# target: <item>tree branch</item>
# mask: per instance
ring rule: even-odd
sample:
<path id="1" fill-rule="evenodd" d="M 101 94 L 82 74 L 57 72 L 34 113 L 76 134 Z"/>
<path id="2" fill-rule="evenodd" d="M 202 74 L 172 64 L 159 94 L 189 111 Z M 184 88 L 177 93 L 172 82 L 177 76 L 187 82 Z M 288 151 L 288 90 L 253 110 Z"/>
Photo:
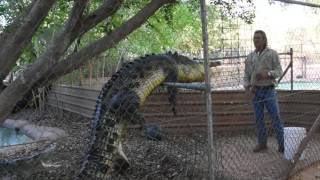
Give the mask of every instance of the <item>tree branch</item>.
<path id="1" fill-rule="evenodd" d="M 96 10 L 90 14 L 81 21 L 78 22 L 76 26 L 77 27 L 72 34 L 71 41 L 74 41 L 76 38 L 81 36 L 102 21 L 107 18 L 114 14 L 120 7 L 122 3 L 122 0 L 105 0 L 102 6 L 101 6 Z M 37 83 L 37 86 L 32 87 L 40 87 L 44 85 L 47 82 L 48 78 L 47 76 L 43 76 Z M 74 51 L 77 52 L 79 51 Z"/>
<path id="2" fill-rule="evenodd" d="M 61 61 L 52 67 L 47 77 L 47 80 L 52 80 L 56 78 L 71 72 L 76 69 L 77 69 L 94 57 L 100 54 L 106 50 L 111 48 L 115 46 L 119 42 L 147 21 L 147 19 L 155 13 L 158 9 L 166 4 L 176 2 L 173 0 L 153 0 L 142 9 L 134 16 L 111 33 L 108 35 L 98 40 L 93 43 L 82 49 L 78 52 L 70 55 L 65 59 Z"/>
<path id="3" fill-rule="evenodd" d="M 20 27 L 23 19 L 28 16 L 28 15 L 38 0 L 33 0 L 24 10 L 21 14 L 14 18 L 13 22 L 12 22 L 6 26 L 4 30 L 0 34 L 0 48 L 1 50 L 6 43 L 6 41 L 17 31 L 13 31 L 19 28 L 17 27 Z"/>
<path id="4" fill-rule="evenodd" d="M 306 2 L 291 0 L 273 0 L 276 1 L 282 2 L 284 3 L 293 4 L 305 6 L 316 8 L 320 8 L 320 4 Z"/>
<path id="5" fill-rule="evenodd" d="M 48 57 L 54 58 L 54 61 L 58 61 L 61 56 L 63 55 L 70 45 L 76 38 L 77 36 L 74 35 L 77 28 L 83 17 L 83 13 L 85 9 L 88 2 L 88 0 L 74 0 L 74 5 L 70 13 L 69 17 L 64 26 L 60 31 L 55 37 L 51 43 L 51 45 L 47 48 L 48 50 L 42 55 L 47 56 L 49 56 L 46 54 L 51 52 L 49 51 L 55 51 L 55 55 L 53 56 L 48 55 L 50 56 Z"/>
<path id="6" fill-rule="evenodd" d="M 27 69 L 11 84 L 5 89 L 1 92 L 0 97 L 0 125 L 9 114 L 14 107 L 17 102 L 23 98 L 23 97 L 35 83 L 45 75 L 45 74 L 51 67 L 65 52 L 71 43 L 71 39 L 72 33 L 76 27 L 82 16 L 88 0 L 75 0 L 74 5 L 69 16 L 69 17 L 64 26 L 61 30 L 54 38 L 46 50 L 38 59 L 34 64 Z"/>
<path id="7" fill-rule="evenodd" d="M 77 29 L 77 36 L 80 36 L 88 31 L 101 22 L 105 19 L 112 15 L 119 9 L 122 2 L 122 0 L 105 0 L 102 6 L 101 6 L 96 10 L 87 16 L 82 22 L 80 26 L 81 27 Z"/>
<path id="8" fill-rule="evenodd" d="M 22 15 L 23 17 L 17 17 L 15 21 L 9 26 L 10 32 L 5 32 L 1 34 L 1 38 L 0 45 L 1 43 L 0 54 L 0 83 L 2 84 L 3 79 L 5 78 L 10 71 L 12 67 L 16 62 L 20 56 L 24 47 L 30 42 L 33 36 L 43 20 L 47 15 L 50 9 L 57 0 L 36 0 L 30 4 L 27 9 Z"/>
<path id="9" fill-rule="evenodd" d="M 52 44 L 54 45 L 50 45 L 45 53 L 30 67 L 0 94 L 0 125 L 5 120 L 18 101 L 22 99 L 24 94 L 31 88 L 37 84 L 42 78 L 47 77 L 48 73 L 52 72 L 51 77 L 54 78 L 56 74 L 60 76 L 80 67 L 83 64 L 93 57 L 98 55 L 104 51 L 116 45 L 117 43 L 143 24 L 151 16 L 161 7 L 166 4 L 174 2 L 173 0 L 153 0 L 134 16 L 110 34 L 100 39 L 76 53 L 69 56 L 64 60 L 58 63 L 55 62 L 62 56 L 62 50 L 54 42 L 57 42 L 56 37 Z M 67 47 L 66 44 L 62 44 L 61 46 Z M 71 37 L 65 37 L 68 39 Z M 66 43 L 65 39 L 63 43 Z M 57 65 L 52 67 L 56 63 Z"/>

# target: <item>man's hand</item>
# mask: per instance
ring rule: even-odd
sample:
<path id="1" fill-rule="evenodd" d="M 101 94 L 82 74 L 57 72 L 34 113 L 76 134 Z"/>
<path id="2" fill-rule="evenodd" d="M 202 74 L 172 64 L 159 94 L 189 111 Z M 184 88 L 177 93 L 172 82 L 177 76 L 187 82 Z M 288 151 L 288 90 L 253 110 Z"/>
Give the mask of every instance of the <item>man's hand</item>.
<path id="1" fill-rule="evenodd" d="M 252 98 L 253 99 L 255 91 L 254 92 L 254 88 L 250 87 L 246 87 L 248 88 L 245 88 L 245 94 L 246 98 L 248 101 L 248 103 L 251 103 Z"/>
<path id="2" fill-rule="evenodd" d="M 260 73 L 256 74 L 256 79 L 259 80 L 263 80 L 270 79 L 272 78 L 268 75 L 268 71 L 264 70 L 263 69 Z"/>

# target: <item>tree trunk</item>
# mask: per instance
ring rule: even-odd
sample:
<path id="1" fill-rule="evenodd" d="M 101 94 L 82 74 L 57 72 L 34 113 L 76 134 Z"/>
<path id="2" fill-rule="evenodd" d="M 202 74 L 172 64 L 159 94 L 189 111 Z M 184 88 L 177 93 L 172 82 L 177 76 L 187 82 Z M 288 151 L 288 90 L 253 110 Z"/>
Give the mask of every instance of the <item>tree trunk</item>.
<path id="1" fill-rule="evenodd" d="M 0 125 L 5 120 L 18 101 L 22 99 L 23 95 L 29 91 L 31 87 L 34 87 L 38 85 L 43 85 L 46 79 L 47 75 L 51 74 L 53 79 L 58 76 L 60 76 L 79 68 L 83 64 L 92 58 L 100 54 L 104 51 L 114 46 L 133 31 L 139 27 L 162 6 L 168 3 L 175 2 L 172 0 L 154 0 L 133 17 L 109 35 L 95 42 L 76 53 L 71 55 L 63 61 L 57 62 L 61 56 L 65 53 L 70 44 L 81 34 L 89 30 L 93 27 L 100 21 L 104 19 L 92 18 L 95 20 L 89 20 L 89 16 L 84 19 L 88 21 L 80 21 L 83 10 L 82 2 L 76 1 L 70 17 L 68 21 L 49 46 L 45 53 L 41 55 L 37 61 L 29 68 L 21 75 L 9 86 L 0 94 Z M 108 14 L 104 13 L 105 17 L 112 15 L 117 10 L 121 3 L 120 1 L 115 0 L 105 1 L 114 6 L 108 6 L 115 11 Z M 76 25 L 83 24 L 80 28 Z M 89 22 L 91 23 L 82 24 L 85 22 Z M 83 2 L 87 2 L 87 0 L 82 0 Z M 52 72 L 53 66 L 55 70 Z"/>
<path id="2" fill-rule="evenodd" d="M 17 22 L 15 22 L 11 25 L 10 29 L 14 29 L 14 27 L 20 27 L 13 32 L 15 33 L 5 33 L 1 34 L 0 45 L 4 44 L 7 46 L 1 46 L 0 57 L 0 93 L 5 87 L 2 83 L 3 79 L 5 78 L 20 56 L 24 47 L 29 42 L 42 21 L 45 17 L 53 4 L 57 0 L 36 0 L 27 8 L 30 9 L 25 11 L 29 13 L 25 19 L 25 23 L 21 25 L 19 24 L 20 18 L 17 18 Z M 118 9 L 120 7 L 121 1 L 117 0 L 106 0 L 100 7 L 85 18 L 81 21 L 77 21 L 77 28 L 73 29 L 72 35 L 69 40 L 72 42 L 79 36 L 83 34 L 88 31 L 100 22 L 115 13 Z M 81 3 L 83 1 L 76 1 Z"/>
<path id="3" fill-rule="evenodd" d="M 34 64 L 27 69 L 12 83 L 8 87 L 4 89 L 0 95 L 0 124 L 8 116 L 18 101 L 22 100 L 25 94 L 27 94 L 31 88 L 31 87 L 36 88 L 35 82 L 40 79 L 46 71 L 49 68 L 64 54 L 71 43 L 72 32 L 75 28 L 82 16 L 88 0 L 78 0 L 80 1 L 75 1 L 74 6 L 68 19 L 64 26 L 54 39 L 47 49 L 39 58 Z"/>
<path id="4" fill-rule="evenodd" d="M 68 20 L 63 28 L 54 39 L 47 49 L 45 53 L 41 55 L 37 61 L 28 69 L 15 81 L 15 85 L 9 86 L 7 91 L 0 94 L 0 123 L 1 125 L 2 116 L 6 116 L 10 114 L 11 110 L 18 102 L 24 104 L 29 98 L 23 94 L 28 94 L 39 87 L 44 86 L 45 74 L 58 59 L 65 53 L 67 49 L 76 38 L 89 30 L 104 19 L 112 15 L 117 11 L 121 4 L 121 1 L 117 0 L 106 0 L 102 6 L 92 13 L 86 17 L 82 19 L 83 12 L 85 7 L 88 0 L 77 0 L 74 5 L 73 9 L 70 15 Z M 6 96 L 14 96 L 10 89 L 15 89 L 17 84 L 20 84 L 20 90 L 16 89 L 18 93 L 16 97 L 12 97 L 8 100 Z M 15 104 L 7 104 L 10 102 L 5 102 L 2 106 L 1 101 L 11 101 Z M 25 77 L 32 78 L 32 79 L 26 82 Z M 38 70 L 29 70 L 34 68 Z M 0 92 L 2 92 L 1 89 L 1 84 L 0 87 Z M 40 82 L 36 84 L 37 80 Z M 18 80 L 22 78 L 22 81 Z M 24 85 L 23 83 L 28 83 Z"/>
<path id="5" fill-rule="evenodd" d="M 29 6 L 26 11 L 22 15 L 22 17 L 17 17 L 15 21 L 10 25 L 7 28 L 2 34 L 1 32 L 0 47 L 0 90 L 3 85 L 2 82 L 8 74 L 14 65 L 21 55 L 24 48 L 31 40 L 33 36 L 43 20 L 47 15 L 50 9 L 57 0 L 34 0 Z"/>

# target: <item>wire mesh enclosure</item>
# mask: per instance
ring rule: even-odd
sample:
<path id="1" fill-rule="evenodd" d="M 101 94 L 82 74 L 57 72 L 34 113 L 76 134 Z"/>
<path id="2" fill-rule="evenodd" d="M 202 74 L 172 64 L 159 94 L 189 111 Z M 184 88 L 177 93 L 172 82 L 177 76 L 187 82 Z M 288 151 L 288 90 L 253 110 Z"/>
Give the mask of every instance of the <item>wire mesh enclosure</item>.
<path id="1" fill-rule="evenodd" d="M 0 179 L 112 179 L 155 180 L 172 179 L 176 180 L 195 179 L 223 179 L 227 180 L 268 179 L 296 179 L 303 178 L 299 173 L 310 167 L 318 166 L 320 159 L 319 123 L 320 105 L 320 79 L 318 44 L 287 45 L 282 51 L 274 52 L 275 57 L 279 57 L 280 74 L 274 79 L 272 74 L 267 76 L 275 80 L 271 86 L 254 86 L 250 93 L 244 89 L 249 55 L 252 51 L 252 39 L 242 35 L 248 33 L 252 34 L 252 27 L 239 21 L 231 21 L 221 10 L 220 14 L 209 14 L 209 17 L 218 17 L 216 24 L 209 21 L 209 25 L 221 31 L 221 37 L 215 37 L 213 32 L 209 32 L 209 40 L 219 40 L 208 54 L 210 72 L 212 109 L 207 110 L 208 97 L 205 93 L 205 69 L 202 54 L 195 58 L 188 53 L 175 53 L 151 54 L 124 60 L 122 52 L 115 57 L 101 57 L 81 69 L 59 79 L 55 84 L 29 92 L 21 103 L 14 110 L 5 125 L 9 129 L 0 129 Z M 207 114 L 211 110 L 213 114 L 213 132 L 209 131 Z M 213 133 L 213 141 L 209 140 L 208 133 Z M 105 65 L 109 58 L 112 63 Z M 213 142 L 213 150 L 209 148 Z M 16 76 L 12 74 L 11 81 Z"/>
<path id="2" fill-rule="evenodd" d="M 164 86 L 158 88 L 147 98 L 142 106 L 136 109 L 141 115 L 126 115 L 135 99 L 129 95 L 129 104 L 120 104 L 126 109 L 119 114 L 122 119 L 128 119 L 128 124 L 120 131 L 111 130 L 107 132 L 121 133 L 121 145 L 116 146 L 120 152 L 124 151 L 126 166 L 110 166 L 115 160 L 102 162 L 110 162 L 109 178 L 118 179 L 124 178 L 135 179 L 207 179 L 209 171 L 208 166 L 208 153 L 206 109 L 205 94 L 200 90 L 193 90 L 182 88 L 174 90 Z M 294 154 L 296 149 L 284 153 L 278 152 L 278 143 L 274 129 L 267 111 L 265 111 L 265 119 L 267 130 L 267 149 L 255 154 L 253 150 L 257 143 L 257 131 L 252 101 L 248 100 L 242 88 L 244 71 L 244 58 L 220 59 L 219 66 L 211 67 L 212 73 L 212 92 L 214 136 L 214 160 L 215 178 L 220 179 L 280 179 L 291 165 L 285 154 Z M 83 167 L 83 157 L 93 151 L 88 147 L 92 142 L 92 132 L 88 131 L 90 124 L 88 119 L 71 114 L 76 113 L 91 119 L 93 110 L 106 113 L 101 106 L 97 106 L 96 97 L 100 97 L 97 103 L 110 102 L 101 100 L 101 93 L 109 91 L 92 90 L 84 88 L 56 85 L 50 91 L 46 107 L 41 112 L 37 109 L 30 118 L 34 123 L 43 118 L 48 119 L 40 124 L 51 126 L 56 126 L 66 130 L 69 135 L 65 142 L 58 142 L 58 151 L 38 158 L 34 163 L 38 165 L 36 170 L 22 171 L 28 165 L 24 161 L 16 163 L 15 166 L 1 166 L 5 178 L 20 172 L 13 177 L 44 178 L 48 175 L 53 178 L 76 178 Z M 307 86 L 301 85 L 307 82 L 317 86 L 317 72 L 310 73 L 308 77 L 315 77 L 304 82 L 296 75 L 301 72 L 294 72 L 293 90 L 291 90 L 291 79 L 290 60 L 293 59 L 293 66 L 298 66 L 301 59 L 295 57 L 293 52 L 293 56 L 289 53 L 280 53 L 280 59 L 283 70 L 289 66 L 288 70 L 277 87 L 277 94 L 280 111 L 280 116 L 285 128 L 290 127 L 302 127 L 309 131 L 319 113 L 318 103 L 319 93 L 317 89 L 308 90 Z M 319 161 L 319 142 L 317 141 L 319 134 L 315 133 L 312 137 L 295 169 L 291 175 Z M 290 134 L 284 134 L 286 148 L 299 145 L 306 133 L 294 131 Z M 116 87 L 128 90 L 126 84 L 135 74 L 122 77 L 116 73 L 119 81 Z M 122 67 L 133 73 L 140 67 L 127 64 Z M 106 148 L 112 141 L 103 142 L 103 137 L 111 137 L 107 134 L 99 139 L 99 147 L 106 143 Z M 152 73 L 142 76 L 157 79 L 160 75 L 153 75 L 158 70 L 152 69 Z M 192 83 L 187 88 L 201 89 L 200 84 Z M 140 85 L 144 83 L 151 85 L 151 81 L 139 81 Z M 101 160 L 97 157 L 91 157 L 95 162 Z M 24 117 L 19 113 L 12 118 Z M 144 124 L 140 125 L 138 120 L 144 120 Z M 317 62 L 310 62 L 312 68 Z M 198 74 L 190 70 L 190 74 Z M 107 115 L 100 115 L 101 119 Z M 294 89 L 300 84 L 299 89 Z"/>

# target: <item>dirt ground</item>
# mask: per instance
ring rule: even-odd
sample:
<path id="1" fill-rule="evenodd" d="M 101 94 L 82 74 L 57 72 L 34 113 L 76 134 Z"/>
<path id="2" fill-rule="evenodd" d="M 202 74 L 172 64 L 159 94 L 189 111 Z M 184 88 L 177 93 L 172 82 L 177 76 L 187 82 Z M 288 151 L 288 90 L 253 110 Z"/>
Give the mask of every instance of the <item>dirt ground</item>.
<path id="1" fill-rule="evenodd" d="M 37 125 L 56 127 L 63 129 L 68 133 L 67 137 L 62 139 L 56 143 L 57 145 L 53 152 L 40 156 L 34 160 L 17 162 L 17 163 L 9 165 L 0 165 L 0 177 L 10 179 L 74 179 L 75 175 L 81 167 L 80 164 L 87 141 L 89 125 L 89 120 L 80 116 L 55 109 L 47 109 L 42 112 L 35 111 L 30 109 L 26 109 L 16 114 L 13 115 L 9 118 L 16 119 L 22 119 L 30 121 Z M 46 168 L 42 166 L 42 162 L 45 164 L 53 164 L 58 165 L 55 167 Z"/>
<path id="2" fill-rule="evenodd" d="M 50 153 L 42 155 L 32 160 L 24 161 L 20 161 L 14 164 L 0 165 L 0 179 L 10 180 L 31 179 L 75 179 L 81 168 L 81 162 L 85 154 L 86 144 L 88 144 L 89 124 L 89 119 L 70 113 L 53 108 L 46 108 L 45 112 L 38 112 L 30 109 L 29 108 L 9 117 L 13 119 L 25 119 L 37 125 L 56 127 L 63 129 L 68 133 L 68 137 L 62 139 L 55 143 L 56 147 L 54 151 Z M 196 179 L 205 179 L 207 173 L 203 163 L 201 163 L 206 157 L 204 150 L 205 138 L 201 135 L 195 136 L 191 138 L 172 136 L 166 136 L 163 140 L 159 141 L 150 140 L 143 136 L 141 131 L 129 130 L 127 141 L 123 145 L 124 150 L 128 157 L 132 168 L 128 170 L 128 174 L 122 176 L 114 175 L 112 179 L 135 179 L 139 180 L 174 179 L 183 179 L 187 178 Z"/>
<path id="3" fill-rule="evenodd" d="M 302 170 L 290 178 L 290 180 L 320 180 L 320 164 L 319 162 L 314 164 L 309 167 Z"/>
<path id="4" fill-rule="evenodd" d="M 126 175 L 122 176 L 114 174 L 113 179 L 153 180 L 180 179 L 200 180 L 207 179 L 208 170 L 207 149 L 207 135 L 203 132 L 190 129 L 190 134 L 178 136 L 164 133 L 164 138 L 160 141 L 150 140 L 143 136 L 141 132 L 136 130 L 129 130 L 127 141 L 123 143 L 124 151 L 129 159 L 131 166 Z M 89 127 L 89 119 L 70 113 L 53 108 L 47 108 L 42 112 L 40 112 L 29 109 L 24 110 L 12 116 L 13 119 L 23 119 L 28 120 L 38 125 L 57 127 L 65 130 L 69 136 L 56 142 L 56 149 L 52 152 L 38 157 L 33 160 L 23 161 L 9 165 L 0 165 L 0 179 L 8 180 L 33 179 L 75 179 L 81 168 L 81 164 L 88 141 Z M 255 134 L 251 131 L 245 132 L 218 132 L 214 135 L 215 141 L 215 159 L 213 163 L 215 168 L 216 175 L 216 179 L 253 179 L 257 180 L 261 179 L 278 179 L 281 173 L 287 166 L 288 161 L 284 159 L 282 154 L 277 152 L 276 140 L 273 136 L 269 137 L 268 148 L 265 152 L 253 154 L 252 151 L 256 141 Z M 305 160 L 298 163 L 298 169 L 307 166 L 320 159 L 320 142 L 318 142 L 319 135 L 312 140 L 310 145 L 307 149 Z"/>

